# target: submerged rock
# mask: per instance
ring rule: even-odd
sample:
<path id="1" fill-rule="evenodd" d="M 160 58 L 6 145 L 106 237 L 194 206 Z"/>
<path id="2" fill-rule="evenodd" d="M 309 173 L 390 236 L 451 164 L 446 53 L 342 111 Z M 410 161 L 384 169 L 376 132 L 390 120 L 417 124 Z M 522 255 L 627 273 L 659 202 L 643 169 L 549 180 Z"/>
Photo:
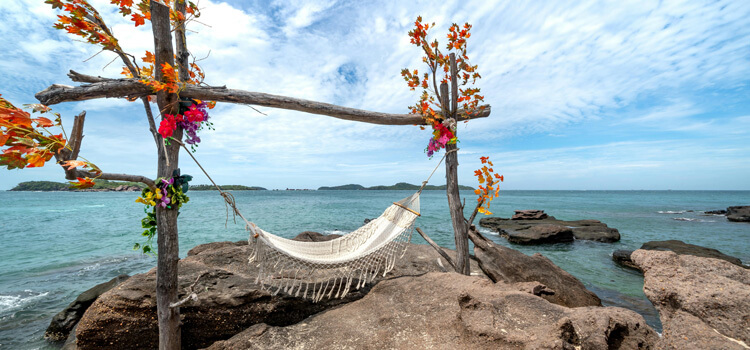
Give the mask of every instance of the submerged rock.
<path id="1" fill-rule="evenodd" d="M 498 245 L 483 236 L 473 229 L 468 232 L 474 244 L 474 254 L 481 268 L 490 279 L 496 282 L 514 283 L 535 281 L 542 284 L 555 293 L 540 296 L 549 302 L 568 307 L 601 306 L 601 300 L 592 292 L 586 289 L 584 285 L 576 278 L 560 268 L 547 258 L 538 253 L 528 256 L 518 251 Z"/>
<path id="2" fill-rule="evenodd" d="M 202 276 L 194 288 L 198 296 L 198 301 L 185 304 L 180 309 L 182 325 L 181 331 L 183 348 L 190 349 L 207 347 L 216 341 L 227 339 L 255 324 L 262 323 L 277 326 L 284 326 L 296 323 L 316 313 L 359 299 L 369 291 L 370 286 L 351 291 L 344 299 L 332 299 L 314 303 L 306 300 L 280 295 L 272 296 L 255 283 L 256 269 L 247 262 L 250 252 L 246 241 L 235 242 L 219 242 L 200 245 L 189 251 L 187 257 L 178 262 L 180 299 L 185 296 L 186 288 Z M 123 349 L 158 348 L 158 329 L 156 313 L 156 268 L 146 273 L 137 275 L 101 296 L 86 312 L 77 329 L 77 344 L 80 349 L 115 348 Z M 397 262 L 394 268 L 384 279 L 423 274 L 427 272 L 443 270 L 436 261 L 441 257 L 431 247 L 424 245 L 410 245 L 404 257 Z M 473 274 L 483 275 L 474 261 L 471 268 Z M 315 234 L 304 234 L 308 239 L 326 239 Z"/>
<path id="3" fill-rule="evenodd" d="M 750 222 L 750 206 L 733 206 L 727 208 L 727 212 L 726 214 L 727 220 L 735 222 Z"/>
<path id="4" fill-rule="evenodd" d="M 637 265 L 633 263 L 630 257 L 634 250 L 615 250 L 612 255 L 612 258 L 614 262 L 624 267 L 630 268 L 641 271 L 640 270 Z"/>
<path id="5" fill-rule="evenodd" d="M 50 341 L 57 342 L 66 340 L 85 312 L 94 302 L 98 298 L 103 294 L 129 278 L 129 275 L 120 275 L 107 282 L 99 284 L 83 292 L 72 302 L 68 306 L 53 317 L 50 324 L 45 333 L 45 338 Z"/>
<path id="6" fill-rule="evenodd" d="M 480 219 L 479 225 L 498 232 L 501 236 L 510 239 L 511 236 L 523 235 L 523 231 L 528 230 L 536 226 L 545 225 L 553 225 L 566 227 L 571 229 L 575 239 L 590 240 L 602 242 L 615 242 L 620 240 L 620 235 L 618 230 L 614 228 L 610 228 L 605 224 L 597 220 L 585 220 L 569 221 L 557 220 L 554 216 L 550 216 L 543 219 L 526 220 L 516 219 L 509 219 L 497 217 L 489 217 Z M 538 242 L 542 244 L 548 242 Z"/>
<path id="7" fill-rule="evenodd" d="M 362 299 L 317 315 L 297 324 L 285 327 L 277 327 L 261 324 L 252 327 L 226 341 L 217 342 L 209 348 L 214 350 L 233 349 L 515 349 L 521 348 L 534 349 L 651 349 L 659 337 L 636 312 L 614 307 L 567 308 L 552 304 L 531 294 L 520 291 L 517 284 L 496 283 L 483 279 L 451 273 L 429 273 L 422 276 L 411 276 L 380 282 Z"/>
<path id="8" fill-rule="evenodd" d="M 644 292 L 659 312 L 663 327 L 663 335 L 656 347 L 662 349 L 747 349 L 750 341 L 750 271 L 720 259 L 700 257 L 689 255 L 680 255 L 670 251 L 640 250 L 635 251 L 631 256 L 633 261 L 644 273 Z"/>

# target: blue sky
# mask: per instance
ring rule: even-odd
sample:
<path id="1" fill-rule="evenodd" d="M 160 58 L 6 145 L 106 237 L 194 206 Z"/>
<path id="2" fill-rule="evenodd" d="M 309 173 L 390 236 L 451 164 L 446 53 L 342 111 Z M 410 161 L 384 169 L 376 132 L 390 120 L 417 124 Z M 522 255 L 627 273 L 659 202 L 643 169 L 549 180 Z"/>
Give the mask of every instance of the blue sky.
<path id="1" fill-rule="evenodd" d="M 200 0 L 203 24 L 193 23 L 187 45 L 203 66 L 208 84 L 297 97 L 382 112 L 404 113 L 419 97 L 408 89 L 399 74 L 402 67 L 423 70 L 418 49 L 408 43 L 407 33 L 418 15 L 438 25 L 430 34 L 443 42 L 449 24 L 469 22 L 474 25 L 468 47 L 471 60 L 483 77 L 478 84 L 492 110 L 492 117 L 460 125 L 459 179 L 462 184 L 476 185 L 472 174 L 482 154 L 490 156 L 498 172 L 505 175 L 504 189 L 686 189 L 750 190 L 750 25 L 750 1 L 733 1 L 522 2 L 463 1 L 425 2 L 296 1 L 281 2 Z M 411 126 L 379 126 L 290 111 L 259 108 L 265 116 L 246 106 L 222 104 L 210 112 L 217 130 L 204 132 L 197 156 L 219 183 L 263 186 L 269 188 L 310 188 L 355 182 L 366 186 L 423 181 L 440 158 L 427 159 L 423 151 L 430 133 Z M 32 95 L 54 83 L 74 85 L 65 75 L 70 70 L 116 78 L 122 66 L 107 52 L 85 61 L 98 50 L 51 28 L 57 14 L 40 0 L 0 1 L 0 94 L 17 105 L 37 102 Z M 80 110 L 88 111 L 82 154 L 106 171 L 154 176 L 156 169 L 156 154 L 141 104 L 111 99 L 58 105 L 53 108 L 64 114 L 67 128 Z M 139 57 L 153 46 L 149 25 L 134 28 L 105 0 L 93 1 L 126 50 Z M 50 163 L 43 168 L 0 172 L 0 191 L 26 180 L 64 181 L 62 170 Z M 182 156 L 181 169 L 195 176 L 195 184 L 208 182 L 186 155 Z M 444 180 L 442 168 L 431 182 L 440 185 Z"/>

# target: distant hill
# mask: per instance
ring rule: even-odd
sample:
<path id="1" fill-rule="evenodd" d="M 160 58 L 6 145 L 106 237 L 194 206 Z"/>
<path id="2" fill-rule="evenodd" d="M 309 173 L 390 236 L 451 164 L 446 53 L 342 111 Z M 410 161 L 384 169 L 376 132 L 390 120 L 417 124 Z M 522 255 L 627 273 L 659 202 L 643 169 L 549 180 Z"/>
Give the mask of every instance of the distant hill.
<path id="1" fill-rule="evenodd" d="M 363 186 L 358 184 L 349 184 L 347 185 L 336 186 L 330 187 L 328 187 L 324 186 L 317 189 L 319 190 L 363 190 L 367 189 Z"/>
<path id="2" fill-rule="evenodd" d="M 242 191 L 263 190 L 267 190 L 266 188 L 254 186 L 234 185 L 224 185 L 220 186 L 222 190 Z M 204 185 L 191 185 L 189 189 L 193 191 L 205 191 L 216 190 L 216 186 L 203 184 Z"/>
<path id="3" fill-rule="evenodd" d="M 321 187 L 317 190 L 412 190 L 417 191 L 421 186 L 402 182 L 394 185 L 388 186 L 381 185 L 379 186 L 367 187 L 357 184 L 352 184 L 339 186 L 327 187 Z M 445 190 L 447 185 L 434 186 L 436 185 L 427 185 L 424 190 Z M 459 185 L 459 190 L 474 190 L 474 188 L 467 186 Z"/>
<path id="4" fill-rule="evenodd" d="M 77 191 L 69 188 L 71 184 L 67 183 L 46 181 L 29 181 L 20 183 L 9 191 Z M 87 191 L 94 190 L 113 190 L 120 186 L 133 186 L 141 188 L 145 188 L 144 184 L 132 182 L 126 182 L 102 180 L 95 180 L 96 184 L 91 189 L 87 189 Z"/>

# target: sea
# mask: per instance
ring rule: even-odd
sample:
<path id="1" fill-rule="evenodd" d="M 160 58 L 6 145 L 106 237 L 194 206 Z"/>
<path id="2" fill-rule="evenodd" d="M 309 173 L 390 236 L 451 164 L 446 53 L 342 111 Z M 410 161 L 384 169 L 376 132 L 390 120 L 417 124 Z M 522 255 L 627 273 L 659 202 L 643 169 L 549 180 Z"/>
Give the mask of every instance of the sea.
<path id="1" fill-rule="evenodd" d="M 138 193 L 104 192 L 18 192 L 2 191 L 0 198 L 0 349 L 59 349 L 62 345 L 49 343 L 42 338 L 51 318 L 87 289 L 121 274 L 131 275 L 148 271 L 155 266 L 157 258 L 131 250 L 134 244 L 144 242 L 140 222 L 144 214 L 143 205 L 135 202 Z M 637 249 L 646 241 L 678 239 L 688 243 L 717 249 L 726 254 L 740 258 L 746 264 L 750 263 L 750 224 L 729 222 L 724 216 L 706 215 L 702 211 L 722 209 L 737 205 L 750 205 L 750 191 L 505 191 L 491 203 L 492 216 L 510 217 L 516 209 L 540 209 L 562 220 L 596 219 L 619 230 L 623 239 L 615 244 L 578 240 L 572 243 L 516 247 L 489 230 L 480 228 L 482 233 L 499 244 L 512 247 L 526 254 L 540 253 L 579 279 L 602 298 L 604 304 L 625 307 L 641 313 L 652 327 L 661 330 L 658 315 L 644 295 L 642 274 L 615 265 L 610 257 L 616 249 Z M 239 208 L 248 219 L 267 231 L 290 238 L 304 231 L 345 234 L 361 226 L 365 219 L 378 217 L 392 202 L 411 195 L 411 191 L 235 191 L 234 195 Z M 240 222 L 234 222 L 221 197 L 214 191 L 191 191 L 189 203 L 183 205 L 178 221 L 181 258 L 196 245 L 210 242 L 246 240 L 249 236 Z M 425 191 L 421 197 L 421 215 L 416 224 L 441 246 L 453 248 L 454 244 L 446 195 L 444 191 Z M 468 217 L 476 196 L 470 191 L 462 191 Z M 416 233 L 412 242 L 425 243 Z"/>

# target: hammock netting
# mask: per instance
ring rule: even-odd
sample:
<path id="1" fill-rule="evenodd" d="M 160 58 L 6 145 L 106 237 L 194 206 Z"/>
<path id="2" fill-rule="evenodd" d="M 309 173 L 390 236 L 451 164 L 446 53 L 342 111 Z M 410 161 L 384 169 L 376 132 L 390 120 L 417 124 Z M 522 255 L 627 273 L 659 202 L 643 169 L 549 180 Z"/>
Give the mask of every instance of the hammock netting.
<path id="1" fill-rule="evenodd" d="M 382 215 L 354 231 L 334 240 L 319 242 L 302 242 L 276 236 L 258 228 L 254 230 L 257 235 L 250 238 L 252 252 L 249 260 L 258 266 L 257 283 L 274 295 L 281 293 L 310 300 L 317 302 L 324 298 L 343 298 L 352 288 L 357 289 L 372 281 L 379 274 L 384 275 L 393 269 L 396 259 L 402 257 L 410 241 L 414 225 L 420 209 L 419 199 L 420 191 L 395 203 L 385 210 Z"/>

